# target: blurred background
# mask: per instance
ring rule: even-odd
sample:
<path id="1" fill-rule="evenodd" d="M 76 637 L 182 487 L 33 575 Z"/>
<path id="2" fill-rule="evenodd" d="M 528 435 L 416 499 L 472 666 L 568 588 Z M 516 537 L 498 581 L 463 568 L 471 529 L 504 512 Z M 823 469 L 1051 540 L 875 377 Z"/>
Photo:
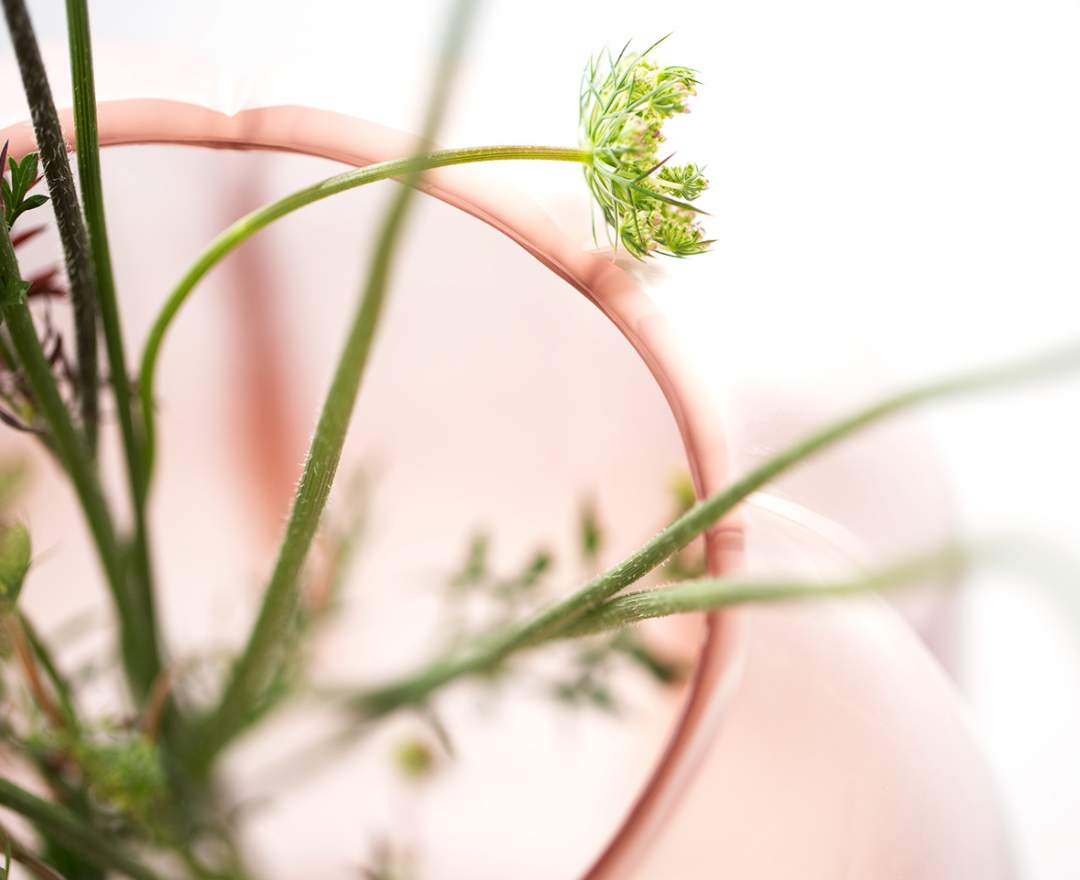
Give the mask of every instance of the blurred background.
<path id="1" fill-rule="evenodd" d="M 1076 114 L 1080 7 L 1074 2 L 798 2 L 722 0 L 708 3 L 547 2 L 542 7 L 488 0 L 441 139 L 446 146 L 498 143 L 571 144 L 575 141 L 578 81 L 584 60 L 598 49 L 673 33 L 657 58 L 698 68 L 704 83 L 691 114 L 672 128 L 670 144 L 682 158 L 708 164 L 711 254 L 652 273 L 647 285 L 725 405 L 737 463 L 750 463 L 787 437 L 876 392 L 956 368 L 1001 360 L 1077 336 L 1080 313 L 1080 116 Z M 183 4 L 96 0 L 92 6 L 100 98 L 161 97 L 198 102 L 227 112 L 282 103 L 329 108 L 409 131 L 418 119 L 444 12 L 442 4 L 191 0 Z M 1047 880 L 1073 876 L 1080 863 L 1075 825 L 1080 813 L 1080 599 L 1040 590 L 1037 583 L 996 573 L 980 575 L 950 610 L 948 634 L 936 645 L 1002 790 L 1025 877 Z M 826 514 L 859 533 L 859 507 L 875 501 L 888 511 L 856 536 L 872 551 L 891 552 L 919 537 L 960 529 L 975 536 L 1017 531 L 1075 548 L 1080 423 L 1075 383 L 939 407 L 893 435 L 877 458 L 854 474 L 837 462 L 821 481 L 847 481 L 849 498 Z M 588 196 L 576 170 L 535 164 L 497 170 L 589 248 Z M 55 64 L 58 100 L 67 104 L 63 4 L 38 1 L 29 5 Z M 811 480 L 789 486 L 789 496 L 811 509 L 828 491 Z M 0 124 L 25 117 L 13 87 L 5 86 Z"/>

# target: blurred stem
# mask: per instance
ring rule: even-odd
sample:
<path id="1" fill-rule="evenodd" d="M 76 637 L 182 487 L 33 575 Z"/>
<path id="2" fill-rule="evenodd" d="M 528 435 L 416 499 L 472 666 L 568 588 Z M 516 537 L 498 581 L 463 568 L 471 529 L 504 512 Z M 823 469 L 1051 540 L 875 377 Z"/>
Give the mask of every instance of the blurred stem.
<path id="1" fill-rule="evenodd" d="M 81 856 L 94 865 L 123 874 L 136 880 L 157 880 L 158 875 L 135 861 L 113 844 L 110 837 L 83 823 L 78 816 L 64 808 L 36 796 L 0 777 L 0 805 L 18 813 L 49 836 Z"/>
<path id="2" fill-rule="evenodd" d="M 0 309 L 7 326 L 15 353 L 41 415 L 45 420 L 55 452 L 70 477 L 86 519 L 119 616 L 121 633 L 121 650 L 125 670 L 133 695 L 138 703 L 152 685 L 156 672 L 146 649 L 145 633 L 132 614 L 123 561 L 111 516 L 99 483 L 93 461 L 65 406 L 39 340 L 30 312 L 24 300 L 12 300 L 8 300 Z M 6 224 L 0 223 L 0 278 L 11 291 L 16 284 L 23 283 Z"/>
<path id="3" fill-rule="evenodd" d="M 62 130 L 31 21 L 23 0 L 2 0 L 12 42 L 19 67 L 64 254 L 74 314 L 77 363 L 77 389 L 83 429 L 89 454 L 92 459 L 96 451 L 98 423 L 97 300 L 96 286 L 87 232 L 79 206 Z"/>
<path id="4" fill-rule="evenodd" d="M 26 867 L 28 873 L 42 880 L 65 880 L 62 876 L 12 836 L 5 826 L 0 825 L 0 843 L 5 848 L 10 848 L 12 859 Z"/>
<path id="5" fill-rule="evenodd" d="M 884 398 L 822 428 L 779 453 L 725 489 L 696 504 L 644 546 L 564 600 L 555 603 L 520 624 L 479 638 L 471 648 L 450 654 L 402 680 L 356 694 L 351 704 L 363 717 L 379 717 L 402 706 L 423 701 L 438 688 L 461 677 L 485 671 L 517 651 L 561 634 L 623 589 L 631 585 L 728 514 L 749 495 L 818 452 L 879 421 L 921 405 L 947 398 L 1051 377 L 1080 368 L 1080 345 L 1074 344 L 1045 355 L 1004 366 L 973 372 L 918 386 Z"/>
<path id="6" fill-rule="evenodd" d="M 73 728 L 73 719 L 55 700 L 44 684 L 37 663 L 37 657 L 30 642 L 20 616 L 14 613 L 8 613 L 3 616 L 9 639 L 20 664 L 29 691 L 38 709 L 48 720 L 51 725 L 59 729 Z"/>
<path id="7" fill-rule="evenodd" d="M 383 222 L 364 289 L 318 421 L 275 564 L 256 622 L 241 656 L 237 660 L 219 703 L 198 732 L 194 763 L 196 771 L 204 771 L 223 747 L 247 726 L 252 715 L 287 654 L 290 628 L 295 621 L 300 595 L 300 575 L 332 486 L 377 325 L 383 310 L 393 258 L 422 169 L 432 166 L 422 160 L 403 160 L 395 166 L 405 185 L 396 193 Z M 433 140 L 442 121 L 449 92 L 459 61 L 460 50 L 475 3 L 471 0 L 459 0 L 454 5 L 422 131 L 421 150 Z"/>
<path id="8" fill-rule="evenodd" d="M 79 723 L 73 693 L 70 683 L 60 671 L 48 647 L 39 635 L 30 621 L 21 611 L 17 611 L 18 621 L 37 662 L 51 683 L 60 707 L 72 729 L 78 729 Z"/>
<path id="9" fill-rule="evenodd" d="M 132 397 L 108 240 L 100 162 L 90 26 L 86 0 L 67 0 L 68 33 L 72 75 L 76 144 L 79 179 L 96 276 L 96 282 L 109 367 L 109 376 L 120 426 L 133 513 L 134 531 L 132 546 L 134 585 L 133 595 L 140 626 L 145 631 L 148 655 L 152 655 L 155 669 L 162 667 L 155 607 L 153 578 L 146 518 L 144 477 L 146 473 L 136 432 Z"/>
<path id="10" fill-rule="evenodd" d="M 338 193 L 386 179 L 415 180 L 420 171 L 449 166 L 497 160 L 546 160 L 584 163 L 590 160 L 590 154 L 579 149 L 537 146 L 492 146 L 435 151 L 429 154 L 387 161 L 347 171 L 300 190 L 248 214 L 231 225 L 216 238 L 190 268 L 171 293 L 152 326 L 144 348 L 139 371 L 139 386 L 144 423 L 146 484 L 150 482 L 155 452 L 154 398 L 157 362 L 164 338 L 178 313 L 202 278 L 229 253 L 246 240 L 276 220 L 306 206 Z"/>

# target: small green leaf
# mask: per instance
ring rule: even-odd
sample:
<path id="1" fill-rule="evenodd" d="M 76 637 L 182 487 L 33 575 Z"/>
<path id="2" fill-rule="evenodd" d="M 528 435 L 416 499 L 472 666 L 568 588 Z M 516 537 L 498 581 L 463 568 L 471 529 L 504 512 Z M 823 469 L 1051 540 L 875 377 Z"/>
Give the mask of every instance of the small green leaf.
<path id="1" fill-rule="evenodd" d="M 23 159 L 24 179 L 28 190 L 33 185 L 38 173 L 38 153 L 30 153 Z"/>
<path id="2" fill-rule="evenodd" d="M 49 199 L 48 195 L 40 194 L 36 194 L 28 197 L 22 202 L 19 209 L 20 213 L 39 207 L 47 203 Z"/>
<path id="3" fill-rule="evenodd" d="M 534 555 L 519 578 L 519 586 L 523 589 L 531 589 L 539 580 L 551 567 L 553 560 L 552 554 L 545 549 L 540 549 Z"/>
<path id="4" fill-rule="evenodd" d="M 531 591 L 537 586 L 552 566 L 554 559 L 550 551 L 542 548 L 537 550 L 529 560 L 520 574 L 498 584 L 495 589 L 496 594 L 505 598 L 512 598 Z"/>
<path id="5" fill-rule="evenodd" d="M 24 171 L 25 163 L 21 163 L 10 157 L 9 162 L 11 169 L 11 185 L 14 196 L 14 200 L 16 204 L 20 201 L 25 194 L 27 188 Z"/>
<path id="6" fill-rule="evenodd" d="M 686 669 L 677 662 L 666 659 L 653 651 L 642 641 L 632 633 L 625 631 L 616 636 L 611 643 L 612 650 L 618 651 L 658 682 L 665 685 L 680 682 L 684 677 Z"/>
<path id="7" fill-rule="evenodd" d="M 580 538 L 582 559 L 587 563 L 595 563 L 601 551 L 603 542 L 603 532 L 600 525 L 594 501 L 588 500 L 582 506 L 580 514 Z"/>
<path id="8" fill-rule="evenodd" d="M 465 560 L 460 570 L 452 576 L 449 582 L 450 587 L 460 589 L 477 585 L 487 577 L 488 573 L 487 559 L 490 542 L 488 535 L 482 532 L 477 532 L 472 535 L 466 554 Z"/>
<path id="9" fill-rule="evenodd" d="M 5 215 L 10 216 L 14 210 L 15 206 L 14 194 L 11 186 L 6 177 L 0 177 L 0 191 L 2 194 L 4 205 Z"/>
<path id="10" fill-rule="evenodd" d="M 0 607 L 6 610 L 12 608 L 17 600 L 31 561 L 31 541 L 29 533 L 23 525 L 15 523 L 0 527 Z"/>

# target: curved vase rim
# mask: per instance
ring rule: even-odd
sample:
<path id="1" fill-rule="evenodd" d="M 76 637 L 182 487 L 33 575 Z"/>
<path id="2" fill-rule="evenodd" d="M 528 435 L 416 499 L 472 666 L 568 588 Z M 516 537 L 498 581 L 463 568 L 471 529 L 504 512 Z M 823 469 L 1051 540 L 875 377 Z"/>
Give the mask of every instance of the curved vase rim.
<path id="1" fill-rule="evenodd" d="M 577 247 L 528 197 L 486 184 L 473 166 L 426 171 L 418 188 L 502 232 L 589 300 L 616 326 L 647 366 L 670 407 L 680 433 L 698 497 L 716 492 L 728 481 L 729 469 L 723 426 L 703 390 L 703 383 L 680 354 L 666 319 L 635 278 L 603 255 Z M 196 104 L 158 99 L 102 101 L 97 108 L 100 145 L 185 145 L 221 149 L 278 151 L 306 155 L 361 166 L 407 155 L 415 148 L 415 137 L 372 122 L 326 110 L 292 105 L 260 107 L 228 115 Z M 655 765 L 622 822 L 583 876 L 587 880 L 626 877 L 659 829 L 706 754 L 718 722 L 738 682 L 746 644 L 738 610 L 707 613 L 705 631 L 683 706 Z M 742 551 L 742 520 L 736 513 L 705 533 L 708 571 L 716 576 L 738 566 Z M 0 131 L 15 158 L 36 148 L 32 126 L 27 120 Z M 59 113 L 68 150 L 74 151 L 74 124 L 70 109 Z"/>

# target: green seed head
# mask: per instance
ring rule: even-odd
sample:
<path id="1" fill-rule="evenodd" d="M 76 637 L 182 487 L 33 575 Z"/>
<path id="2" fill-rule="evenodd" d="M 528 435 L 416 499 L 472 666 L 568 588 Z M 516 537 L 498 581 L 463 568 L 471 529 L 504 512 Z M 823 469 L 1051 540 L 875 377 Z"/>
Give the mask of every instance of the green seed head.
<path id="1" fill-rule="evenodd" d="M 694 70 L 684 67 L 659 67 L 647 57 L 658 43 L 641 53 L 632 52 L 627 45 L 617 57 L 608 52 L 590 61 L 584 73 L 580 101 L 580 142 L 593 158 L 585 169 L 586 180 L 603 216 L 613 247 L 621 244 L 638 259 L 657 254 L 680 257 L 704 252 L 710 245 L 697 218 L 702 213 L 691 204 L 709 185 L 699 165 L 670 165 L 660 154 L 665 121 L 685 111 L 698 83 Z"/>

